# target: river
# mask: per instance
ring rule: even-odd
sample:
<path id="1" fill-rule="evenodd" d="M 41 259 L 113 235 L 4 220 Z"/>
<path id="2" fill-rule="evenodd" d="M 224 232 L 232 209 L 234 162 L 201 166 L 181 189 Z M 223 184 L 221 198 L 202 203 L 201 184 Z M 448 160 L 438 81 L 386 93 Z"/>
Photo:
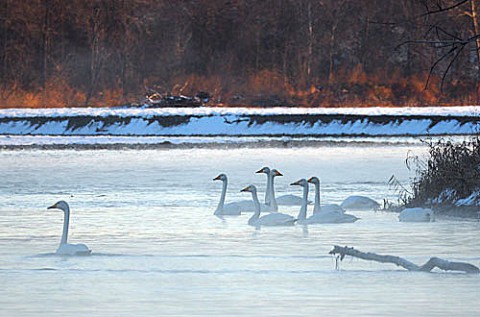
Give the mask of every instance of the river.
<path id="1" fill-rule="evenodd" d="M 322 182 L 322 203 L 339 203 L 349 195 L 364 195 L 381 202 L 385 198 L 395 203 L 397 195 L 386 183 L 392 174 L 405 184 L 415 175 L 404 166 L 409 151 L 423 156 L 425 149 L 421 143 L 367 143 L 328 142 L 290 147 L 275 146 L 237 148 L 233 146 L 127 149 L 26 149 L 2 150 L 0 155 L 0 316 L 351 316 L 479 316 L 480 276 L 436 271 L 429 273 L 410 272 L 390 264 L 382 264 L 347 258 L 335 269 L 335 259 L 328 254 L 334 244 L 353 246 L 363 251 L 397 255 L 421 265 L 432 256 L 480 265 L 479 222 L 475 220 L 441 218 L 431 223 L 399 223 L 395 213 L 378 211 L 348 211 L 362 219 L 352 224 L 332 224 L 254 229 L 246 224 L 250 214 L 220 219 L 213 215 L 221 190 L 221 183 L 211 180 L 220 173 L 226 173 L 230 179 L 227 201 L 250 199 L 249 195 L 239 190 L 247 185 L 255 183 L 263 196 L 266 176 L 253 173 L 264 166 L 275 167 L 285 175 L 275 179 L 277 194 L 290 193 L 301 195 L 300 188 L 288 185 L 297 179 L 318 176 Z M 91 256 L 61 257 L 54 254 L 60 240 L 63 218 L 62 212 L 46 208 L 59 200 L 69 201 L 71 211 L 69 243 L 86 243 L 93 251 Z M 295 215 L 300 208 L 281 206 L 279 211 Z"/>

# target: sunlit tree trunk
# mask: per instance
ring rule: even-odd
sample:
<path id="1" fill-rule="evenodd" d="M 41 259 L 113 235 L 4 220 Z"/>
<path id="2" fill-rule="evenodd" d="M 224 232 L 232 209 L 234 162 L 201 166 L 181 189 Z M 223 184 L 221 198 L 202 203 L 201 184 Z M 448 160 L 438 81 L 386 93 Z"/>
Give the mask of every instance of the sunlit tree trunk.
<path id="1" fill-rule="evenodd" d="M 96 89 L 97 84 L 99 75 L 100 65 L 100 22 L 101 8 L 95 5 L 92 9 L 91 15 L 92 13 L 90 24 L 91 29 L 90 40 L 90 80 L 88 90 L 86 96 L 85 105 L 88 105 Z"/>
<path id="2" fill-rule="evenodd" d="M 51 5 L 50 0 L 44 0 L 43 3 L 44 8 L 43 31 L 43 53 L 42 78 L 41 83 L 43 91 L 42 106 L 45 107 L 47 106 L 48 98 L 48 88 L 47 84 L 48 78 L 48 63 L 50 51 L 51 41 L 51 32 L 50 27 L 51 19 L 50 14 L 51 16 L 50 7 Z"/>
<path id="3" fill-rule="evenodd" d="M 334 56 L 335 50 L 334 52 L 335 46 L 335 38 L 337 26 L 337 22 L 335 21 L 334 21 L 331 27 L 330 33 L 329 46 L 329 62 L 328 79 L 328 83 L 331 84 L 334 82 Z"/>
<path id="4" fill-rule="evenodd" d="M 334 79 L 335 74 L 334 63 L 335 50 L 336 42 L 337 41 L 336 36 L 337 28 L 341 19 L 342 15 L 346 2 L 346 0 L 338 0 L 332 3 L 331 11 L 332 9 L 331 16 L 332 18 L 330 30 L 329 45 L 329 60 L 328 79 L 328 83 L 331 84 L 334 82 L 335 78 Z"/>
<path id="5" fill-rule="evenodd" d="M 313 50 L 314 36 L 313 27 L 312 10 L 311 3 L 309 0 L 307 8 L 308 24 L 308 43 L 307 62 L 306 69 L 307 81 L 309 82 L 311 78 L 311 69 Z"/>
<path id="6" fill-rule="evenodd" d="M 480 28 L 477 13 L 477 4 L 475 0 L 471 0 L 470 2 L 471 8 L 471 16 L 473 27 L 473 32 L 474 36 L 477 36 L 475 41 L 476 47 L 477 72 L 476 77 L 476 92 L 477 102 L 479 102 L 480 100 Z"/>
<path id="7" fill-rule="evenodd" d="M 9 16 L 8 12 L 9 8 L 9 0 L 4 0 L 4 4 L 2 9 L 4 18 L 3 21 L 3 28 L 2 41 L 3 45 L 2 60 L 2 71 L 0 75 L 2 80 L 2 94 L 6 89 L 7 82 L 8 52 L 8 26 Z"/>

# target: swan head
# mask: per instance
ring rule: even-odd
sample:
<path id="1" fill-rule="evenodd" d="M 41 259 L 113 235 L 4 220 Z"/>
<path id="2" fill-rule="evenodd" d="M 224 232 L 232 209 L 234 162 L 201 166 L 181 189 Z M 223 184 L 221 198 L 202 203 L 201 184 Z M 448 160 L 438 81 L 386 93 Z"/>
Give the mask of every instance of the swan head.
<path id="1" fill-rule="evenodd" d="M 48 209 L 59 209 L 65 212 L 69 211 L 69 207 L 68 203 L 62 200 L 63 201 L 59 201 L 53 205 L 47 208 Z"/>
<path id="2" fill-rule="evenodd" d="M 263 167 L 263 168 L 255 172 L 258 173 L 264 173 L 268 175 L 271 171 L 269 167 Z"/>
<path id="3" fill-rule="evenodd" d="M 250 185 L 246 187 L 241 190 L 241 192 L 247 192 L 256 193 L 257 191 L 256 187 L 254 185 Z"/>
<path id="4" fill-rule="evenodd" d="M 297 180 L 297 181 L 290 184 L 291 185 L 296 185 L 304 187 L 308 187 L 308 183 L 307 180 L 306 180 L 302 178 L 303 179 Z"/>
<path id="5" fill-rule="evenodd" d="M 226 175 L 222 173 L 223 174 L 220 174 L 212 180 L 216 181 L 218 180 L 223 181 L 227 181 L 227 177 Z"/>
<path id="6" fill-rule="evenodd" d="M 313 184 L 318 185 L 320 184 L 320 181 L 318 177 L 313 176 L 312 178 L 311 176 L 308 180 L 308 182 Z"/>
<path id="7" fill-rule="evenodd" d="M 278 176 L 282 176 L 284 175 L 277 170 L 276 169 L 272 169 L 271 172 L 273 176 L 274 177 Z"/>

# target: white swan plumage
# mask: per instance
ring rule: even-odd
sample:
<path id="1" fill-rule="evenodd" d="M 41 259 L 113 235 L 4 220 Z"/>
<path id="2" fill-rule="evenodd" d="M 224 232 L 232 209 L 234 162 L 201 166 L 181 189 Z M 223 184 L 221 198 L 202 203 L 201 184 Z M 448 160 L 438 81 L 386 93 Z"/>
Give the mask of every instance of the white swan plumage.
<path id="1" fill-rule="evenodd" d="M 258 173 L 263 173 L 267 175 L 267 181 L 265 195 L 265 205 L 269 207 L 271 212 L 277 212 L 278 210 L 278 204 L 277 204 L 275 195 L 274 190 L 273 178 L 276 176 L 283 176 L 280 172 L 276 171 L 273 174 L 272 171 L 269 167 L 263 167 L 263 168 L 255 172 Z M 275 176 L 273 175 L 276 174 Z"/>
<path id="2" fill-rule="evenodd" d="M 251 218 L 248 220 L 248 224 L 252 226 L 258 227 L 263 226 L 291 226 L 295 224 L 296 218 L 286 214 L 276 212 L 265 215 L 260 217 L 261 210 L 260 209 L 260 203 L 258 199 L 257 190 L 254 185 L 250 185 L 241 190 L 243 192 L 250 192 L 252 195 L 252 199 L 255 206 L 255 211 Z"/>
<path id="3" fill-rule="evenodd" d="M 368 197 L 364 196 L 353 195 L 346 198 L 340 205 L 343 209 L 350 210 L 376 210 L 380 208 L 380 204 L 374 200 Z"/>
<path id="4" fill-rule="evenodd" d="M 226 175 L 222 173 L 213 179 L 215 181 L 222 181 L 223 185 L 222 186 L 222 190 L 219 202 L 215 211 L 214 210 L 214 215 L 240 215 L 242 211 L 242 207 L 244 207 L 241 203 L 237 203 L 233 202 L 231 203 L 225 204 L 226 193 L 228 184 L 228 179 Z"/>
<path id="5" fill-rule="evenodd" d="M 297 223 L 300 224 L 309 224 L 309 219 L 307 219 L 307 205 L 309 189 L 308 183 L 305 179 L 301 179 L 289 185 L 295 185 L 302 186 L 303 188 L 303 195 L 301 207 L 299 213 L 297 217 Z"/>
<path id="6" fill-rule="evenodd" d="M 318 177 L 312 176 L 314 177 L 309 178 L 307 182 L 310 183 L 314 184 L 315 195 L 314 206 L 313 214 L 316 214 L 320 212 L 334 212 L 345 213 L 345 211 L 341 206 L 337 204 L 333 204 L 321 205 L 320 202 L 320 181 Z"/>
<path id="7" fill-rule="evenodd" d="M 399 215 L 398 217 L 400 222 L 431 222 L 435 221 L 434 213 L 432 209 L 428 208 L 405 208 Z"/>
<path id="8" fill-rule="evenodd" d="M 64 216 L 63 231 L 60 244 L 56 252 L 57 255 L 66 255 L 70 256 L 79 255 L 91 255 L 91 250 L 84 244 L 69 244 L 67 240 L 68 240 L 68 234 L 70 213 L 70 209 L 68 203 L 64 201 L 59 201 L 46 209 L 59 209 L 64 212 Z"/>
<path id="9" fill-rule="evenodd" d="M 244 200 L 227 203 L 225 203 L 226 196 L 228 184 L 228 178 L 226 174 L 222 173 L 213 179 L 215 181 L 223 181 L 222 190 L 219 202 L 215 211 L 214 210 L 214 215 L 220 216 L 225 215 L 230 216 L 239 215 L 243 212 L 255 212 L 255 207 L 252 200 Z M 260 205 L 262 213 L 266 211 L 271 211 L 271 207 L 263 204 Z"/>
<path id="10" fill-rule="evenodd" d="M 301 205 L 302 201 L 302 198 L 298 196 L 290 194 L 282 195 L 277 198 L 275 194 L 274 183 L 274 178 L 278 176 L 282 176 L 284 175 L 275 169 L 271 169 L 268 167 L 264 167 L 255 173 L 263 173 L 267 175 L 267 185 L 265 197 L 265 205 L 271 205 L 276 204 L 278 211 L 278 205 L 291 206 L 297 205 Z"/>
<path id="11" fill-rule="evenodd" d="M 317 205 L 317 212 L 306 219 L 308 196 L 309 186 L 308 184 L 310 180 L 301 179 L 291 184 L 292 185 L 298 185 L 303 187 L 303 200 L 301 208 L 298 217 L 298 223 L 303 224 L 314 224 L 337 223 L 351 223 L 356 221 L 360 219 L 353 215 L 347 214 L 343 212 L 339 211 L 335 211 L 335 209 L 330 210 L 320 209 L 320 201 L 318 197 L 320 192 L 316 190 L 315 195 L 316 195 L 314 209 Z"/>
<path id="12" fill-rule="evenodd" d="M 289 206 L 296 206 L 301 205 L 301 201 L 302 201 L 301 197 L 291 194 L 288 194 L 280 196 L 277 198 L 277 203 L 278 205 Z"/>

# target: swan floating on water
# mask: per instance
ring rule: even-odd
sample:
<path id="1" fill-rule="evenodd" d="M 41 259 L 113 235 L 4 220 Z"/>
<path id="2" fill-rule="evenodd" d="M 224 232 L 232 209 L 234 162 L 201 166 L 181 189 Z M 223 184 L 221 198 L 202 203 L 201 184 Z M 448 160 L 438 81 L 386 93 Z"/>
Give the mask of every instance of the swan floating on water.
<path id="1" fill-rule="evenodd" d="M 303 195 L 302 202 L 306 202 L 302 204 L 299 213 L 297 217 L 297 223 L 300 224 L 309 224 L 309 220 L 306 218 L 307 212 L 307 205 L 309 188 L 308 183 L 305 179 L 301 179 L 289 185 L 298 185 L 303 187 Z"/>
<path id="2" fill-rule="evenodd" d="M 225 201 L 228 184 L 228 180 L 227 175 L 222 173 L 213 179 L 215 181 L 223 181 L 221 196 L 217 207 L 214 213 L 214 215 L 220 216 L 225 215 L 239 215 L 243 212 L 255 212 L 255 207 L 252 200 L 244 200 L 240 201 L 232 202 L 225 204 Z M 270 211 L 272 207 L 261 204 L 261 211 Z"/>
<path id="3" fill-rule="evenodd" d="M 356 210 L 376 210 L 380 208 L 380 204 L 374 200 L 368 197 L 353 195 L 355 196 L 350 196 L 345 199 L 340 205 L 342 208 L 349 210 L 347 209 Z"/>
<path id="4" fill-rule="evenodd" d="M 257 190 L 254 185 L 250 185 L 241 190 L 241 192 L 250 192 L 252 195 L 253 202 L 255 206 L 255 211 L 251 218 L 248 220 L 248 224 L 252 226 L 258 227 L 263 226 L 291 226 L 295 224 L 296 220 L 295 218 L 289 215 L 281 213 L 276 212 L 265 215 L 261 217 L 260 216 L 261 211 L 260 207 L 260 203 L 258 199 Z"/>
<path id="5" fill-rule="evenodd" d="M 428 208 L 406 208 L 400 213 L 398 217 L 400 222 L 431 222 L 435 221 L 434 213 L 432 209 Z"/>
<path id="6" fill-rule="evenodd" d="M 314 177 L 309 178 L 307 182 L 310 183 L 314 184 L 315 196 L 315 198 L 313 214 L 316 214 L 320 212 L 334 212 L 345 213 L 345 211 L 340 205 L 336 204 L 329 204 L 321 206 L 320 201 L 320 182 L 319 178 L 314 176 Z"/>
<path id="7" fill-rule="evenodd" d="M 46 209 L 61 209 L 64 213 L 63 233 L 62 235 L 60 244 L 55 254 L 62 255 L 67 255 L 71 256 L 76 255 L 89 255 L 92 251 L 84 244 L 70 244 L 67 242 L 68 236 L 69 223 L 70 213 L 70 209 L 68 203 L 64 201 L 59 201 Z"/>
<path id="8" fill-rule="evenodd" d="M 275 198 L 274 179 L 277 176 L 284 176 L 280 172 L 275 169 L 271 169 L 268 167 L 264 167 L 255 173 L 265 173 L 267 176 L 267 185 L 265 197 L 265 205 L 272 205 L 274 202 L 277 206 L 278 211 L 278 205 L 285 205 L 289 206 L 300 205 L 302 204 L 302 198 L 298 196 L 290 194 L 284 195 Z"/>
<path id="9" fill-rule="evenodd" d="M 309 186 L 308 184 L 310 180 L 301 179 L 291 184 L 292 185 L 297 185 L 303 187 L 303 192 L 302 205 L 298 217 L 298 223 L 303 224 L 309 224 L 332 223 L 351 223 L 356 221 L 360 219 L 352 215 L 337 211 L 334 209 L 328 210 L 320 209 L 319 191 L 317 189 L 316 192 L 315 203 L 314 208 L 316 205 L 318 211 L 311 216 L 306 218 Z"/>
<path id="10" fill-rule="evenodd" d="M 263 167 L 262 169 L 256 172 L 257 173 L 265 173 L 267 176 L 267 182 L 265 196 L 265 204 L 260 204 L 261 206 L 261 211 L 276 212 L 278 212 L 278 206 L 277 201 L 275 196 L 273 179 L 277 176 L 284 176 L 280 172 L 275 169 L 270 170 L 270 168 L 268 167 Z"/>
<path id="11" fill-rule="evenodd" d="M 242 210 L 242 205 L 234 202 L 226 204 L 225 203 L 226 194 L 228 183 L 228 179 L 226 175 L 224 174 L 220 174 L 212 180 L 217 181 L 221 181 L 223 182 L 221 195 L 220 200 L 216 209 L 214 213 L 214 215 L 240 215 Z"/>

